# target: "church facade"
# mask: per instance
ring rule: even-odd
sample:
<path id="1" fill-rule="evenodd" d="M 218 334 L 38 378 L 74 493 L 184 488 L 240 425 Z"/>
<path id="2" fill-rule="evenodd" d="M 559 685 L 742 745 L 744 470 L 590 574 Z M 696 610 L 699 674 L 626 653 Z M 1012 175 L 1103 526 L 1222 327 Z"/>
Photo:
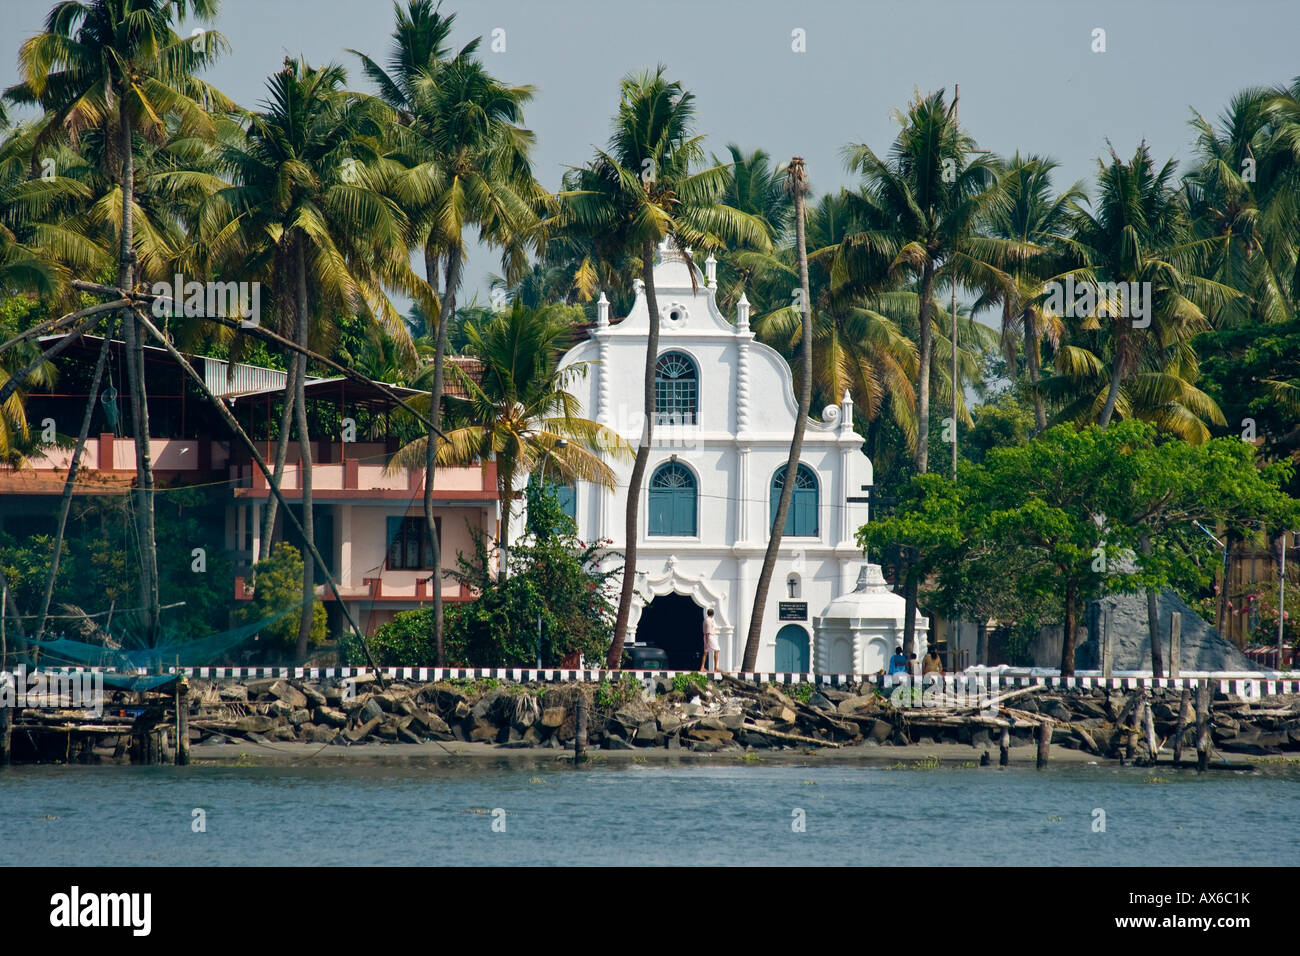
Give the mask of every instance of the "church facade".
<path id="1" fill-rule="evenodd" d="M 749 304 L 742 298 L 733 325 L 717 309 L 714 260 L 706 262 L 707 275 L 689 265 L 678 248 L 663 244 L 653 271 L 661 321 L 655 376 L 656 414 L 652 450 L 641 492 L 635 591 L 628 640 L 663 647 L 673 670 L 700 667 L 702 615 L 714 610 L 724 671 L 740 668 L 755 592 L 785 472 L 797 411 L 791 370 L 781 354 L 756 340 L 749 326 Z M 873 481 L 872 466 L 853 427 L 852 402 L 847 392 L 842 402 L 809 417 L 789 515 L 769 593 L 757 663 L 758 671 L 842 673 L 874 671 L 884 664 L 859 641 L 814 635 L 814 622 L 836 597 L 853 592 L 863 558 L 853 536 L 868 517 L 861 487 Z M 615 430 L 635 449 L 642 431 L 644 371 L 649 315 L 644 288 L 638 279 L 634 304 L 625 320 L 613 323 L 603 295 L 595 330 L 565 355 L 561 364 L 585 363 L 585 376 L 569 388 L 582 400 L 583 414 Z M 620 486 L 613 492 L 580 482 L 572 501 L 580 539 L 612 539 L 612 549 L 623 552 L 627 486 L 632 464 L 614 463 Z"/>

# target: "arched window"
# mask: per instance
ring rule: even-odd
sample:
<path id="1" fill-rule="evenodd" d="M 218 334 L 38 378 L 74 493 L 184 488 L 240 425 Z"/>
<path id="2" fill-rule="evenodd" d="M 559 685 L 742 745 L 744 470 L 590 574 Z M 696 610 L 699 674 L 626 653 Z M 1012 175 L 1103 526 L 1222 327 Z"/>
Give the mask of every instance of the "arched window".
<path id="1" fill-rule="evenodd" d="M 671 351 L 662 355 L 657 362 L 655 374 L 655 396 L 656 424 L 695 426 L 698 412 L 698 370 L 690 357 L 681 352 Z"/>
<path id="2" fill-rule="evenodd" d="M 817 479 L 815 473 L 805 465 L 800 464 L 797 471 L 795 487 L 782 536 L 791 537 L 817 537 L 819 533 L 819 504 Z M 785 481 L 786 467 L 782 466 L 773 477 L 770 492 L 770 508 L 769 527 L 775 519 L 780 497 Z"/>
<path id="3" fill-rule="evenodd" d="M 674 462 L 662 466 L 655 471 L 650 482 L 649 501 L 648 533 L 653 536 L 695 536 L 697 532 L 696 513 L 697 486 L 695 478 L 691 471 L 682 465 Z"/>

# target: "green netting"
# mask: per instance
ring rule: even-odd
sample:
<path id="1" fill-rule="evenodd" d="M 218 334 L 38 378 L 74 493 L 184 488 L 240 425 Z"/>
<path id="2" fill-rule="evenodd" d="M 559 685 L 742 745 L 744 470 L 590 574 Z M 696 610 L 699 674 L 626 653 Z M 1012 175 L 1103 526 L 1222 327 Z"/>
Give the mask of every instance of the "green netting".
<path id="1" fill-rule="evenodd" d="M 29 649 L 40 650 L 39 663 L 43 666 L 85 666 L 127 671 L 143 669 L 156 670 L 168 666 L 204 666 L 220 662 L 234 649 L 265 627 L 298 610 L 300 605 L 292 605 L 268 617 L 222 632 L 195 639 L 173 641 L 150 648 L 138 649 L 116 649 L 63 637 L 45 641 L 27 640 Z"/>

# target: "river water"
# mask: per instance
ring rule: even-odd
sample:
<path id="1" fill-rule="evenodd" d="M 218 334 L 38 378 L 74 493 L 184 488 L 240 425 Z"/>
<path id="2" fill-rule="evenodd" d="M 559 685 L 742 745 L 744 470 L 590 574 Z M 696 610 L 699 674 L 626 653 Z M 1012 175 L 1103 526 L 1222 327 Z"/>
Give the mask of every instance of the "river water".
<path id="1" fill-rule="evenodd" d="M 25 766 L 0 769 L 0 862 L 42 865 L 292 865 L 763 864 L 1294 865 L 1300 857 L 1300 779 L 1293 764 L 1252 774 L 1183 772 L 1083 765 L 1044 770 L 947 767 L 933 769 L 832 765 L 598 765 L 575 769 L 553 761 L 525 764 L 478 760 L 457 765 L 206 766 L 168 767 Z"/>

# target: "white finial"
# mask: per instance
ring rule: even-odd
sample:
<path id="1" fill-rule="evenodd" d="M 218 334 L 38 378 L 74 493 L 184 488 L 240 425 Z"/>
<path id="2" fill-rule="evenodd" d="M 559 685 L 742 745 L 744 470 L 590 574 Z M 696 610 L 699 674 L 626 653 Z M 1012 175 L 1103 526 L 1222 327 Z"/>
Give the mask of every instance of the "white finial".
<path id="1" fill-rule="evenodd" d="M 717 260 L 711 252 L 705 262 L 706 270 L 706 284 L 708 288 L 717 288 L 716 272 Z"/>
<path id="2" fill-rule="evenodd" d="M 737 304 L 737 327 L 738 331 L 747 332 L 749 329 L 749 316 L 751 307 L 746 295 L 742 290 L 742 295 Z"/>
<path id="3" fill-rule="evenodd" d="M 600 298 L 597 303 L 598 309 L 597 329 L 604 329 L 608 327 L 609 323 L 609 315 L 610 303 L 602 289 Z"/>
<path id="4" fill-rule="evenodd" d="M 840 425 L 842 433 L 851 432 L 853 425 L 853 401 L 850 391 L 846 388 L 841 404 Z"/>

